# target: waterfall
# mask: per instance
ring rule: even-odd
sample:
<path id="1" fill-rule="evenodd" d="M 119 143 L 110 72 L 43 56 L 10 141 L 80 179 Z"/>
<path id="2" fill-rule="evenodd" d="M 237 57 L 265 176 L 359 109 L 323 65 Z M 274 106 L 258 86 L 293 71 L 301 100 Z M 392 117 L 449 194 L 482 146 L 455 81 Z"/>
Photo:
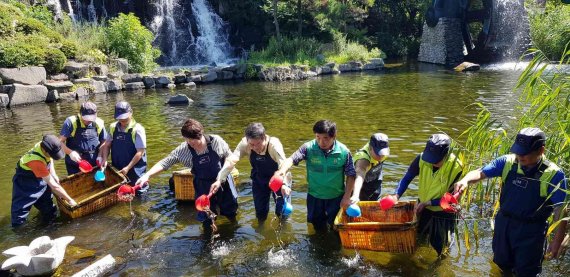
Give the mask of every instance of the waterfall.
<path id="1" fill-rule="evenodd" d="M 196 47 L 195 51 L 199 61 L 202 61 L 206 63 L 212 63 L 210 62 L 221 63 L 227 61 L 231 47 L 229 43 L 227 33 L 225 29 L 225 23 L 220 16 L 215 13 L 209 5 L 206 0 L 194 0 L 192 4 L 192 10 L 196 23 L 199 35 L 196 38 Z"/>
<path id="2" fill-rule="evenodd" d="M 493 2 L 493 10 L 492 14 L 490 35 L 492 39 L 490 45 L 492 48 L 499 49 L 502 53 L 503 58 L 512 59 L 518 59 L 523 52 L 527 49 L 530 43 L 530 25 L 527 13 L 521 0 L 497 0 Z"/>
<path id="3" fill-rule="evenodd" d="M 66 2 L 69 16 L 74 20 L 75 20 L 75 17 L 73 8 L 70 0 L 67 0 Z"/>
<path id="4" fill-rule="evenodd" d="M 96 10 L 94 4 L 94 0 L 90 0 L 90 4 L 88 6 L 88 10 L 87 8 L 88 14 L 88 20 L 91 22 L 97 22 L 97 17 Z"/>
<path id="5" fill-rule="evenodd" d="M 161 39 L 166 41 L 168 49 L 163 49 L 163 56 L 166 56 L 169 64 L 177 64 L 176 59 L 178 55 L 177 46 L 177 35 L 178 31 L 174 17 L 175 17 L 174 13 L 175 9 L 179 7 L 178 0 L 160 0 L 155 4 L 157 11 L 157 13 L 154 17 L 150 27 L 155 35 L 155 41 Z"/>

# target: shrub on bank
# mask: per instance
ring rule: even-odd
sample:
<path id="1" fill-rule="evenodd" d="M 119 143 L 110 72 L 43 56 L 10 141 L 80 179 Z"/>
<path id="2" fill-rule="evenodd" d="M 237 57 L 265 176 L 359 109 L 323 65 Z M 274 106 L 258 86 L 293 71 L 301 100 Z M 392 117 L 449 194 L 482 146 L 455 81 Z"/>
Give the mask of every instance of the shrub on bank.
<path id="1" fill-rule="evenodd" d="M 129 66 L 133 72 L 148 72 L 154 70 L 158 65 L 154 62 L 160 55 L 160 50 L 152 46 L 154 35 L 145 27 L 141 23 L 138 17 L 131 13 L 127 14 L 121 14 L 117 17 L 109 20 L 106 32 L 109 45 L 109 51 L 120 57 L 125 58 L 129 61 Z"/>
<path id="2" fill-rule="evenodd" d="M 43 64 L 45 59 L 45 46 L 50 43 L 44 38 L 36 36 L 27 36 L 19 34 L 14 37 L 7 37 L 0 40 L 0 67 L 17 67 L 39 65 Z"/>
<path id="3" fill-rule="evenodd" d="M 537 10 L 532 10 L 530 14 L 530 20 L 531 26 L 530 30 L 532 40 L 535 47 L 542 50 L 543 53 L 551 60 L 559 61 L 562 56 L 566 46 L 570 41 L 570 5 L 556 4 L 549 0 L 547 7 L 544 12 Z"/>
<path id="4" fill-rule="evenodd" d="M 44 66 L 47 72 L 51 74 L 54 74 L 62 71 L 66 62 L 66 56 L 60 49 L 54 48 L 47 48 L 45 54 Z"/>

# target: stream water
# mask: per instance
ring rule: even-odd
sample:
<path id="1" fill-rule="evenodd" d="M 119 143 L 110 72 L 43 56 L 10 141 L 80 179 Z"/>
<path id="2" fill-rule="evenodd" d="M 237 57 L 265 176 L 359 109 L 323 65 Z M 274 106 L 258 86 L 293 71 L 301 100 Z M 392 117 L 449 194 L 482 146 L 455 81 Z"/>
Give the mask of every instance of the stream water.
<path id="1" fill-rule="evenodd" d="M 271 220 L 260 226 L 255 218 L 249 175 L 250 167 L 246 159 L 237 164 L 240 174 L 238 224 L 233 224 L 222 218 L 217 219 L 218 235 L 214 240 L 202 234 L 193 202 L 177 202 L 167 188 L 170 171 L 153 178 L 147 194 L 132 201 L 132 214 L 128 203 L 120 203 L 110 208 L 75 220 L 61 219 L 46 227 L 39 226 L 38 213 L 33 209 L 26 226 L 14 232 L 10 226 L 11 180 L 18 158 L 40 140 L 43 133 L 58 133 L 65 118 L 78 112 L 80 102 L 63 102 L 51 104 L 40 104 L 0 111 L 0 192 L 0 249 L 27 244 L 35 237 L 47 235 L 53 238 L 68 235 L 75 236 L 58 274 L 69 275 L 78 271 L 104 255 L 111 254 L 117 258 L 119 264 L 112 274 L 118 276 L 243 275 L 310 276 L 352 275 L 367 276 L 447 276 L 500 275 L 492 261 L 490 220 L 479 221 L 480 239 L 468 250 L 460 241 L 454 245 L 447 259 L 438 260 L 432 248 L 421 245 L 413 256 L 342 249 L 337 234 L 316 234 L 306 222 L 306 185 L 304 163 L 293 170 L 292 217 L 276 229 Z M 489 108 L 497 119 L 506 123 L 511 119 L 517 98 L 512 90 L 520 72 L 492 65 L 474 73 L 455 73 L 436 66 L 413 63 L 390 68 L 378 73 L 360 73 L 326 76 L 313 80 L 280 83 L 254 82 L 221 83 L 200 86 L 195 90 L 148 90 L 143 92 L 94 95 L 91 99 L 99 106 L 99 117 L 111 123 L 115 102 L 123 99 L 131 102 L 136 120 L 145 126 L 147 135 L 148 159 L 151 166 L 182 142 L 179 129 L 186 117 L 193 117 L 202 122 L 208 132 L 220 135 L 234 148 L 241 138 L 246 124 L 255 121 L 263 122 L 268 133 L 281 139 L 288 156 L 304 142 L 314 137 L 311 130 L 315 121 L 326 117 L 338 123 L 338 138 L 353 151 L 363 146 L 373 132 L 383 131 L 390 137 L 391 157 L 386 161 L 383 192 L 391 192 L 417 153 L 422 150 L 430 134 L 443 130 L 455 138 L 468 126 L 465 120 L 473 119 L 478 111 L 472 103 L 481 102 Z M 562 262 L 546 262 L 544 271 L 547 276 L 570 274 L 569 257 Z M 163 104 L 172 93 L 184 93 L 195 101 L 188 106 L 168 106 Z M 409 199 L 417 196 L 417 183 L 413 181 L 405 195 Z M 58 162 L 57 167 L 60 176 L 64 176 L 64 162 Z"/>

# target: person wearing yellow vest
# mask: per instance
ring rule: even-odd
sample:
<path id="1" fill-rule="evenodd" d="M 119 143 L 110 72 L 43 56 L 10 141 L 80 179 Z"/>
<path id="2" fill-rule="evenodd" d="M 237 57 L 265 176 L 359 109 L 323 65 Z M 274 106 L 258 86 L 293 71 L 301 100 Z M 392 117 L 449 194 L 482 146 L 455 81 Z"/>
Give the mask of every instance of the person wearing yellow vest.
<path id="1" fill-rule="evenodd" d="M 513 273 L 517 276 L 538 276 L 542 270 L 542 261 L 545 253 L 546 235 L 549 226 L 548 219 L 554 212 L 554 222 L 561 218 L 561 209 L 566 197 L 567 182 L 564 174 L 561 169 L 544 157 L 546 136 L 539 128 L 524 128 L 518 134 L 510 150 L 513 154 L 504 155 L 495 159 L 482 168 L 470 172 L 462 179 L 455 184 L 455 191 L 461 193 L 471 184 L 487 178 L 501 177 L 502 181 L 499 202 L 499 209 L 495 217 L 495 221 L 492 245 L 494 255 L 493 260 L 507 276 Z M 546 257 L 558 257 L 561 243 L 566 231 L 567 219 L 559 223 L 552 242 L 546 250 Z"/>
<path id="2" fill-rule="evenodd" d="M 52 191 L 59 197 L 65 200 L 72 206 L 78 205 L 67 193 L 63 187 L 59 184 L 59 179 L 55 171 L 53 160 L 59 160 L 63 158 L 64 154 L 61 141 L 55 135 L 45 135 L 41 141 L 35 144 L 33 148 L 21 157 L 16 166 L 16 172 L 13 178 L 12 203 L 11 206 L 11 223 L 13 227 L 17 227 L 25 223 L 32 206 L 35 206 L 40 212 L 44 221 L 48 221 L 55 218 L 57 210 L 52 199 Z"/>
<path id="3" fill-rule="evenodd" d="M 389 154 L 388 136 L 382 133 L 375 133 L 365 145 L 354 154 L 354 163 L 356 170 L 356 178 L 354 188 L 351 199 L 353 204 L 359 201 L 374 201 L 378 200 L 381 192 L 381 186 L 383 179 L 383 167 L 384 161 Z"/>
<path id="4" fill-rule="evenodd" d="M 310 222 L 317 231 L 322 231 L 327 230 L 327 225 L 332 227 L 336 216 L 341 206 L 347 207 L 351 202 L 351 194 L 354 188 L 354 183 L 356 174 L 350 151 L 346 146 L 336 139 L 336 123 L 328 120 L 319 120 L 313 127 L 313 131 L 315 135 L 315 139 L 305 143 L 290 157 L 283 162 L 276 174 L 283 177 L 293 164 L 298 165 L 302 160 L 306 161 L 308 189 L 307 200 L 307 221 Z"/>
<path id="5" fill-rule="evenodd" d="M 66 119 L 60 132 L 60 139 L 63 143 L 63 149 L 66 154 L 65 161 L 67 171 L 69 175 L 74 174 L 79 172 L 78 162 L 81 160 L 87 160 L 92 166 L 96 166 L 97 160 L 103 165 L 105 164 L 98 150 L 104 146 L 107 135 L 103 120 L 97 117 L 97 106 L 91 102 L 86 102 L 81 105 L 80 112 L 78 115 L 71 116 Z"/>
<path id="6" fill-rule="evenodd" d="M 110 149 L 111 155 L 112 165 L 120 171 L 123 175 L 127 176 L 132 186 L 146 171 L 147 164 L 146 149 L 146 135 L 144 127 L 133 119 L 133 111 L 129 103 L 125 101 L 121 101 L 116 104 L 114 116 L 117 121 L 111 124 L 109 136 L 105 144 L 105 148 L 102 152 L 102 157 L 105 162 Z"/>
<path id="7" fill-rule="evenodd" d="M 440 199 L 445 193 L 453 190 L 453 185 L 461 176 L 463 169 L 463 165 L 455 155 L 450 152 L 451 140 L 446 134 L 433 134 L 429 139 L 423 152 L 414 159 L 404 176 L 399 182 L 395 195 L 391 196 L 397 200 L 404 194 L 412 180 L 419 175 L 418 192 L 419 198 L 419 202 L 416 208 L 416 212 L 419 217 L 418 232 L 423 237 L 427 236 L 432 247 L 441 255 L 445 247 L 449 246 L 455 230 L 455 226 L 456 214 L 444 212 L 440 206 Z"/>

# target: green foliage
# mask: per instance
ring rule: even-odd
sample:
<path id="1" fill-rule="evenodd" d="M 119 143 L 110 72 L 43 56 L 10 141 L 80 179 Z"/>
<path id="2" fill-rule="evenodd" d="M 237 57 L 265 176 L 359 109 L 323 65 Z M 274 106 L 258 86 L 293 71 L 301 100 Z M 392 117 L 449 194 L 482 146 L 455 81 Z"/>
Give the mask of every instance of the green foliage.
<path id="1" fill-rule="evenodd" d="M 14 6 L 4 3 L 0 3 L 0 38 L 3 37 L 13 35 L 15 34 L 15 27 L 14 29 L 16 19 L 20 18 L 23 15 L 20 9 Z"/>
<path id="2" fill-rule="evenodd" d="M 321 44 L 312 38 L 298 38 L 282 37 L 282 40 L 280 41 L 273 37 L 269 41 L 268 45 L 263 50 L 251 53 L 250 62 L 256 63 L 273 64 L 308 64 L 313 65 L 317 63 L 316 58 L 319 51 Z"/>
<path id="3" fill-rule="evenodd" d="M 531 32 L 531 36 L 534 46 L 542 50 L 542 51 L 550 60 L 560 60 L 564 52 L 565 47 L 570 41 L 570 5 L 554 5 L 551 0 L 544 12 L 534 9 L 530 14 Z"/>
<path id="4" fill-rule="evenodd" d="M 45 56 L 44 65 L 45 68 L 48 73 L 53 74 L 60 72 L 62 71 L 66 62 L 67 61 L 66 56 L 62 51 L 56 48 L 47 48 L 45 52 Z"/>
<path id="5" fill-rule="evenodd" d="M 35 35 L 48 37 L 50 41 L 55 43 L 59 43 L 63 41 L 63 36 L 60 34 L 52 30 L 45 25 L 40 21 L 36 19 L 32 18 L 28 18 L 24 17 L 17 20 L 16 25 L 15 31 L 17 32 L 29 35 Z"/>
<path id="6" fill-rule="evenodd" d="M 17 36 L 4 39 L 0 43 L 0 67 L 16 67 L 38 65 L 43 64 L 45 60 L 45 48 L 49 43 L 45 38 L 37 36 L 33 36 L 17 35 Z"/>
<path id="7" fill-rule="evenodd" d="M 60 50 L 64 53 L 66 58 L 72 59 L 76 57 L 78 51 L 78 47 L 76 43 L 73 41 L 66 39 L 61 44 Z"/>
<path id="8" fill-rule="evenodd" d="M 155 61 L 160 55 L 160 50 L 152 46 L 153 34 L 141 24 L 140 20 L 133 14 L 119 14 L 119 16 L 108 21 L 107 35 L 109 43 L 109 50 L 119 56 L 128 60 L 130 68 L 135 72 L 146 72 L 151 71 L 157 67 Z"/>

